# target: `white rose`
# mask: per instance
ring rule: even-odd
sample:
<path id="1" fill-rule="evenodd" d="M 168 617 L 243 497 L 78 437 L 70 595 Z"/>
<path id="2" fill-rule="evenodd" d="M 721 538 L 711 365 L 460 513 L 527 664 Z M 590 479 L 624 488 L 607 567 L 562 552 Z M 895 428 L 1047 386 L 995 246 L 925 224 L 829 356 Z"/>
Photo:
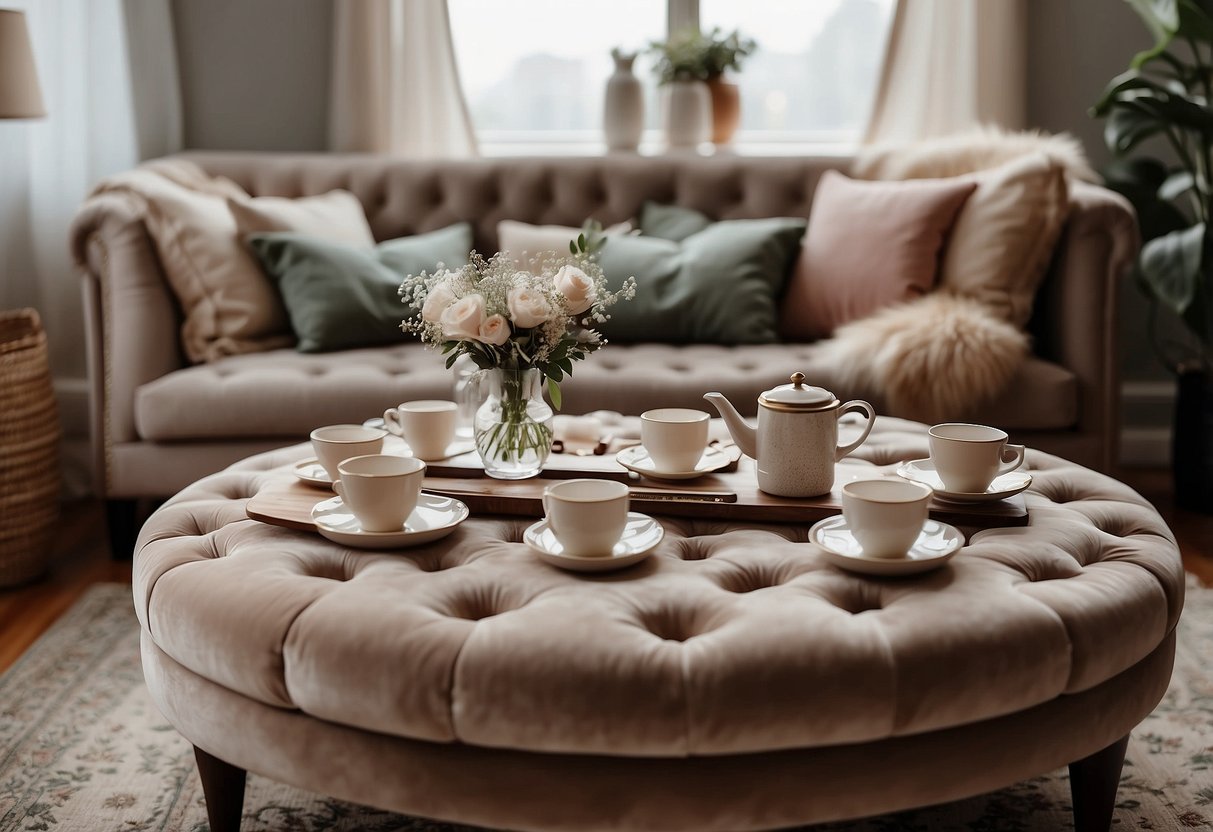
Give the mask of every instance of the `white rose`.
<path id="1" fill-rule="evenodd" d="M 511 319 L 515 325 L 521 328 L 529 328 L 537 326 L 548 320 L 552 312 L 550 303 L 543 293 L 532 288 L 520 286 L 510 290 L 507 295 L 507 306 Z"/>
<path id="2" fill-rule="evenodd" d="M 575 266 L 565 265 L 556 274 L 554 278 L 555 287 L 566 299 L 568 312 L 576 316 L 588 310 L 596 300 L 596 292 L 593 281 L 580 269 Z"/>
<path id="3" fill-rule="evenodd" d="M 496 346 L 501 346 L 509 339 L 511 332 L 509 323 L 501 314 L 495 314 L 485 319 L 481 325 L 477 337 L 481 342 Z"/>
<path id="4" fill-rule="evenodd" d="M 481 328 L 485 321 L 485 300 L 480 294 L 469 294 L 446 307 L 439 317 L 444 337 L 453 340 L 478 339 Z"/>
<path id="5" fill-rule="evenodd" d="M 443 313 L 450 305 L 456 301 L 456 296 L 447 283 L 443 282 L 434 286 L 427 295 L 422 307 L 421 316 L 424 321 L 431 323 L 438 323 Z"/>

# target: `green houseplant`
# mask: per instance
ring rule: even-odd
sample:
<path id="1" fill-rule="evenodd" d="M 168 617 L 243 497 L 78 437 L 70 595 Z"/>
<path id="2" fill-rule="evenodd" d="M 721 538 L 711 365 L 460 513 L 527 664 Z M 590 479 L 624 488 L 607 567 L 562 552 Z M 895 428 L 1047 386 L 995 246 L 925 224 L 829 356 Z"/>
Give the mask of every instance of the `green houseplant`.
<path id="1" fill-rule="evenodd" d="M 743 37 L 738 30 L 725 35 L 718 27 L 707 33 L 692 29 L 676 33 L 665 41 L 653 42 L 649 48 L 658 56 L 654 69 L 662 86 L 706 83 L 711 101 L 711 140 L 717 144 L 725 144 L 730 141 L 740 121 L 740 94 L 737 85 L 723 80 L 726 70 L 740 71 L 742 61 L 757 49 L 756 41 Z"/>
<path id="2" fill-rule="evenodd" d="M 1213 513 L 1213 109 L 1213 0 L 1127 0 L 1155 38 L 1154 46 L 1134 56 L 1128 70 L 1112 80 L 1091 112 L 1105 120 L 1105 141 L 1117 160 L 1105 171 L 1108 184 L 1128 197 L 1137 211 L 1145 242 L 1137 265 L 1138 282 L 1155 307 L 1162 304 L 1180 317 L 1186 330 L 1181 340 L 1155 341 L 1161 358 L 1179 379 L 1173 454 L 1177 503 Z M 1174 161 L 1168 162 L 1143 154 L 1141 145 L 1149 139 L 1161 139 L 1171 150 Z"/>

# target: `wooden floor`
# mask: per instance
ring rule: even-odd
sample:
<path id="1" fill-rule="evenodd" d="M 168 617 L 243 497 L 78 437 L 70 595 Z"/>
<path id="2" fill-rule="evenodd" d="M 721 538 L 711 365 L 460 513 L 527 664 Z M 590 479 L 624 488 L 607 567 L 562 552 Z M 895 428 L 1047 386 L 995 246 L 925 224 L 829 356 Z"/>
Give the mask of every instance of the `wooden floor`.
<path id="1" fill-rule="evenodd" d="M 8 668 L 91 584 L 99 582 L 131 582 L 130 562 L 114 562 L 110 560 L 105 531 L 103 507 L 99 501 L 88 500 L 65 505 L 51 555 L 52 568 L 43 580 L 25 587 L 0 591 L 0 672 Z M 1174 531 L 1179 541 L 1186 569 L 1207 584 L 1213 585 L 1213 517 L 1183 511 L 1175 508 L 1172 502 L 1169 471 L 1132 469 L 1121 472 L 1121 478 L 1154 504 Z"/>

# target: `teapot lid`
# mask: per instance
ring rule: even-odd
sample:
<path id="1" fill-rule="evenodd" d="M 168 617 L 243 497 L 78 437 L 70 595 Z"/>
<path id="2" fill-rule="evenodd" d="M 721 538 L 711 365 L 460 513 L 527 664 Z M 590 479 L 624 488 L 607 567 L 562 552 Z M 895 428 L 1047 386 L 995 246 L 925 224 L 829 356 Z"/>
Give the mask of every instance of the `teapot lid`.
<path id="1" fill-rule="evenodd" d="M 822 388 L 804 384 L 805 375 L 796 371 L 790 378 L 792 383 L 776 387 L 763 393 L 759 398 L 759 404 L 776 410 L 793 411 L 816 411 L 829 409 L 837 404 L 837 400 L 831 392 Z"/>

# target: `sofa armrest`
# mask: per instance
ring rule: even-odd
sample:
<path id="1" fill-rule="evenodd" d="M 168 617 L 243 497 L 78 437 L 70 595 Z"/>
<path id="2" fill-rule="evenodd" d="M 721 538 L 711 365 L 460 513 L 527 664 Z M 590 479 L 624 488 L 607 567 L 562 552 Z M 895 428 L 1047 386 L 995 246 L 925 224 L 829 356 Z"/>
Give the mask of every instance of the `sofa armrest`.
<path id="1" fill-rule="evenodd" d="M 1100 435 L 1102 442 L 1100 465 L 1105 472 L 1115 465 L 1119 441 L 1120 391 L 1120 365 L 1118 351 L 1118 291 L 1122 281 L 1132 268 L 1140 249 L 1140 236 L 1134 211 L 1126 199 L 1108 189 L 1077 181 L 1071 185 L 1071 211 L 1038 300 L 1032 327 L 1036 353 L 1069 369 L 1078 378 L 1080 397 L 1078 431 Z"/>
<path id="2" fill-rule="evenodd" d="M 164 277 L 158 255 L 144 223 L 141 206 L 127 195 L 108 193 L 89 198 L 77 213 L 70 231 L 70 248 L 82 273 L 90 387 L 90 428 L 94 450 L 94 478 L 99 494 L 108 493 L 113 444 L 138 440 L 134 419 L 134 396 L 140 386 L 186 365 L 179 346 L 180 312 Z"/>

